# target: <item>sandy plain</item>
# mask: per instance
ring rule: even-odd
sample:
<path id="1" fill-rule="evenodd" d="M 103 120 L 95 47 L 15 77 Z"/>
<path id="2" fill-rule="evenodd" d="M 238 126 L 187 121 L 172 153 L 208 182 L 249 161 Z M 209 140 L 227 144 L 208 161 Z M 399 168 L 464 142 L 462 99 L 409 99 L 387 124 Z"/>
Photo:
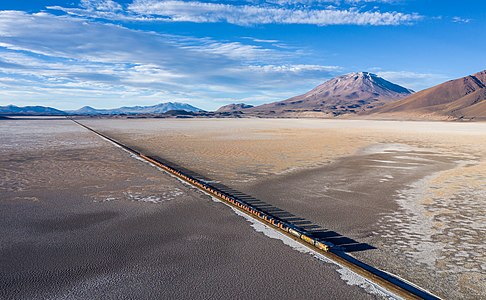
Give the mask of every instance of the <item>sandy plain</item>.
<path id="1" fill-rule="evenodd" d="M 383 294 L 346 270 L 308 254 L 263 225 L 250 222 L 227 206 L 192 188 L 129 154 L 68 120 L 24 120 L 0 121 L 0 299 L 242 299 L 269 298 L 294 299 L 301 298 L 366 299 L 383 298 Z"/>
<path id="2" fill-rule="evenodd" d="M 477 299 L 486 297 L 486 200 L 486 123 L 411 122 L 352 120 L 233 119 L 215 120 L 91 120 L 83 122 L 125 143 L 145 151 L 165 158 L 223 184 L 305 219 L 302 223 L 310 228 L 316 227 L 330 241 L 342 246 L 359 259 L 411 281 L 445 298 Z"/>

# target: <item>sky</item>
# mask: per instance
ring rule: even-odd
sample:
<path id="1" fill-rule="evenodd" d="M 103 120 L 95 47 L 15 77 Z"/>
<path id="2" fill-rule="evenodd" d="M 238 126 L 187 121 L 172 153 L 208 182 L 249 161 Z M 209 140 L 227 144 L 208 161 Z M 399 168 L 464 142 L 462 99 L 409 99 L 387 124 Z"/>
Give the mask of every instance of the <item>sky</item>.
<path id="1" fill-rule="evenodd" d="M 41 105 L 64 109 L 76 109 L 86 105 L 101 108 L 137 105 L 151 105 L 163 102 L 186 102 L 206 110 L 213 110 L 225 104 L 242 102 L 255 105 L 282 100 L 305 92 L 333 77 L 352 72 L 365 71 L 372 72 L 390 81 L 418 91 L 445 81 L 486 70 L 486 1 L 480 0 L 241 0 L 177 0 L 171 1 L 149 0 L 30 0 L 14 1 L 0 0 L 0 105 Z"/>

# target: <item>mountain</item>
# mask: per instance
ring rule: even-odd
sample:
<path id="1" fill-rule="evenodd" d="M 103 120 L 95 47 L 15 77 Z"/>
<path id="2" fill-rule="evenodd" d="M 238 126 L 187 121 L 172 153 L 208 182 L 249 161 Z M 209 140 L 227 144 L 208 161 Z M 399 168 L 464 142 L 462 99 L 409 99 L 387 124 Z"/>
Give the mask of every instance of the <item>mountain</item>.
<path id="1" fill-rule="evenodd" d="M 425 119 L 486 119 L 486 70 L 472 75 L 449 81 L 419 92 L 413 95 L 393 103 L 388 104 L 369 112 L 373 116 L 379 118 L 383 117 L 390 118 Z"/>
<path id="2" fill-rule="evenodd" d="M 246 111 L 259 114 L 297 114 L 305 112 L 315 112 L 319 115 L 332 116 L 336 116 L 344 114 L 352 114 L 377 107 L 383 105 L 388 102 L 394 101 L 405 97 L 411 95 L 413 91 L 388 81 L 374 74 L 366 72 L 357 72 L 348 74 L 334 78 L 318 86 L 312 90 L 304 94 L 286 100 L 258 106 L 245 110 Z"/>
<path id="3" fill-rule="evenodd" d="M 163 103 L 151 106 L 143 106 L 123 107 L 112 109 L 96 109 L 89 106 L 82 107 L 81 109 L 70 111 L 62 111 L 50 107 L 38 106 L 33 106 L 19 107 L 12 105 L 4 106 L 0 106 L 0 115 L 50 115 L 54 116 L 63 115 L 113 115 L 128 114 L 126 115 L 135 114 L 159 114 L 166 113 L 170 111 L 175 112 L 202 112 L 202 110 L 200 109 L 185 103 L 171 102 Z"/>
<path id="4" fill-rule="evenodd" d="M 12 105 L 6 106 L 0 106 L 0 115 L 36 115 L 41 116 L 52 115 L 57 116 L 62 115 L 66 115 L 66 112 L 49 107 L 39 106 L 30 106 L 20 107 Z"/>
<path id="5" fill-rule="evenodd" d="M 71 111 L 68 112 L 72 114 L 87 115 L 93 115 L 98 114 L 98 110 L 92 107 L 88 106 L 85 106 L 77 110 Z"/>
<path id="6" fill-rule="evenodd" d="M 203 111 L 200 109 L 185 103 L 171 102 L 167 103 L 161 103 L 156 105 L 150 106 L 143 106 L 123 107 L 111 109 L 96 109 L 89 106 L 85 106 L 80 109 L 68 112 L 71 114 L 78 115 L 108 115 L 131 114 L 158 114 L 165 113 L 169 111 L 177 111 L 198 112 Z"/>
<path id="7" fill-rule="evenodd" d="M 225 105 L 219 108 L 219 109 L 215 111 L 219 113 L 230 112 L 235 112 L 250 108 L 255 107 L 252 105 L 241 103 L 234 103 L 232 104 Z"/>

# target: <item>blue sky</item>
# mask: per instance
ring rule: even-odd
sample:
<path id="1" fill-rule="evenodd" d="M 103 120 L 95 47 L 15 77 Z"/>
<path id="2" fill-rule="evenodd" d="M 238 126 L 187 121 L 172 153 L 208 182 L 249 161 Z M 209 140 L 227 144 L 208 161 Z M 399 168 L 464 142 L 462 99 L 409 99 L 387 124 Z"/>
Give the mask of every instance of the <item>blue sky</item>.
<path id="1" fill-rule="evenodd" d="M 280 100 L 302 93 L 335 76 L 356 71 L 369 71 L 414 90 L 420 90 L 442 82 L 486 69 L 486 1 L 418 0 L 257 0 L 232 1 L 198 0 L 191 1 L 129 0 L 51 0 L 0 1 L 0 105 L 45 105 L 63 109 L 75 109 L 85 105 L 104 108 L 132 105 L 148 105 L 170 101 L 186 102 L 208 110 L 233 102 L 256 104 Z"/>

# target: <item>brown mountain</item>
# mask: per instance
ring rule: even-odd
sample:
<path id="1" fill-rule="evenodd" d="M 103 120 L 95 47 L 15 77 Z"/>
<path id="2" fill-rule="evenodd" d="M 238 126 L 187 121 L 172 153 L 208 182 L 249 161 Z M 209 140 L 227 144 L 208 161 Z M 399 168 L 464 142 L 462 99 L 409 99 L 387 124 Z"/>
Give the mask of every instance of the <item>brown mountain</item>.
<path id="1" fill-rule="evenodd" d="M 241 111 L 245 109 L 252 108 L 253 106 L 248 104 L 240 103 L 235 103 L 231 104 L 225 105 L 219 108 L 219 109 L 215 111 L 219 113 L 228 112 L 232 112 Z"/>
<path id="2" fill-rule="evenodd" d="M 374 74 L 366 72 L 360 72 L 358 73 L 352 73 L 334 78 L 318 86 L 312 90 L 304 94 L 286 100 L 258 106 L 245 110 L 245 112 L 249 113 L 271 115 L 271 114 L 284 115 L 302 115 L 309 114 L 309 116 L 336 116 L 344 114 L 352 114 L 384 105 L 384 104 L 411 95 L 413 91 L 388 81 Z M 309 113 L 315 113 L 311 115 Z"/>
<path id="3" fill-rule="evenodd" d="M 382 118 L 432 119 L 467 119 L 486 120 L 486 70 L 481 72 L 461 78 L 449 81 L 419 92 L 401 100 L 383 106 L 369 112 L 373 117 Z"/>

